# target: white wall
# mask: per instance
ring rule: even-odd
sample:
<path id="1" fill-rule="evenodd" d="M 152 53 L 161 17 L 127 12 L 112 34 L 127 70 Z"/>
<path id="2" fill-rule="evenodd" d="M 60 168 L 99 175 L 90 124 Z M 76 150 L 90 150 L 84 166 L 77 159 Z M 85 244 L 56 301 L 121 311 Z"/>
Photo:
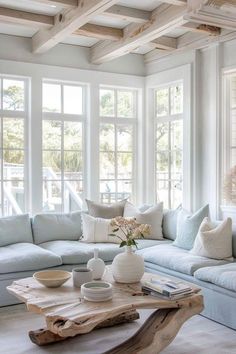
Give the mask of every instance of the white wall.
<path id="1" fill-rule="evenodd" d="M 96 70 L 98 71 L 145 76 L 145 67 L 143 57 L 142 55 L 135 54 L 131 54 L 101 65 L 94 65 L 90 63 L 89 56 L 89 48 L 66 44 L 60 44 L 55 47 L 44 54 L 33 54 L 31 50 L 31 39 L 29 38 L 4 35 L 0 34 L 0 59 L 43 64 L 81 69 Z"/>

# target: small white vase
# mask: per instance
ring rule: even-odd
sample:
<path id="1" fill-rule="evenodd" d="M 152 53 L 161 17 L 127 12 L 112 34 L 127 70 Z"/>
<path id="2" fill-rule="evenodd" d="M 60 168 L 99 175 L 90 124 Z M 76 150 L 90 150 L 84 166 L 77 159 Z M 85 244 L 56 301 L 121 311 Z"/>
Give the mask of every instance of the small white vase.
<path id="1" fill-rule="evenodd" d="M 97 280 L 101 279 L 104 273 L 105 268 L 105 264 L 103 260 L 99 258 L 98 257 L 99 249 L 95 248 L 94 251 L 94 258 L 90 259 L 87 264 L 87 268 L 91 269 L 93 273 L 93 279 L 96 280 Z"/>
<path id="2" fill-rule="evenodd" d="M 116 282 L 123 283 L 135 283 L 140 281 L 144 273 L 144 261 L 142 257 L 142 256 L 136 254 L 132 251 L 132 247 L 130 246 L 124 246 L 126 247 L 125 252 L 117 255 L 114 259 L 112 265 L 112 273 L 114 278 Z"/>

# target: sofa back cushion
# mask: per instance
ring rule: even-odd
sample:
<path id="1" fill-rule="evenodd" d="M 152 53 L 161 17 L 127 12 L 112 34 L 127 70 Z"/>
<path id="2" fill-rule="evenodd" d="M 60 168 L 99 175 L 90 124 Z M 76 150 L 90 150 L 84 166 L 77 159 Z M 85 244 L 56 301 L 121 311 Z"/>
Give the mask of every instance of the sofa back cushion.
<path id="1" fill-rule="evenodd" d="M 33 239 L 32 234 L 30 219 L 28 214 L 22 214 L 24 215 L 20 215 L 0 218 L 0 247 L 6 246 L 11 244 L 20 243 L 33 243 Z"/>
<path id="2" fill-rule="evenodd" d="M 175 209 L 169 209 L 171 210 L 164 209 L 163 216 L 163 221 L 162 226 L 164 239 L 165 238 L 172 240 L 175 240 L 177 232 L 177 221 L 178 215 L 182 208 L 181 204 L 180 206 L 179 206 Z"/>
<path id="3" fill-rule="evenodd" d="M 38 244 L 50 241 L 61 240 L 78 240 L 82 237 L 81 222 L 81 212 L 74 212 L 67 214 L 39 214 L 34 217 L 32 223 L 34 240 L 36 244 Z"/>

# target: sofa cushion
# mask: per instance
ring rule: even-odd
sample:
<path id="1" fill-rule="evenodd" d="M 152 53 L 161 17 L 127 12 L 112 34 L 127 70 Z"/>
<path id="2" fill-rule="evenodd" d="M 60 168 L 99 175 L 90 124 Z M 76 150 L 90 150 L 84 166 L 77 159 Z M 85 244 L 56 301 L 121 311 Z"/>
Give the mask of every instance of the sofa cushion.
<path id="1" fill-rule="evenodd" d="M 191 254 L 187 251 L 183 249 L 175 247 L 171 244 L 160 244 L 160 245 L 139 251 L 137 252 L 143 256 L 145 261 L 173 270 L 179 272 L 186 274 L 193 275 L 196 270 L 203 267 L 225 264 L 227 262 L 224 260 L 216 260 L 203 257 L 197 256 Z"/>
<path id="2" fill-rule="evenodd" d="M 8 273 L 35 270 L 47 268 L 57 266 L 62 264 L 61 258 L 57 255 L 49 251 L 43 249 L 36 245 L 28 243 L 19 243 L 1 247 L 0 248 L 0 273 Z"/>
<path id="3" fill-rule="evenodd" d="M 115 256 L 119 253 L 123 252 L 124 248 L 119 248 L 119 244 L 103 243 L 85 243 L 78 241 L 52 241 L 41 244 L 39 246 L 47 250 L 51 251 L 61 257 L 63 264 L 80 264 L 87 263 L 88 260 L 93 257 L 94 248 L 99 248 L 99 257 L 103 259 L 106 263 L 112 261 Z M 150 247 L 166 241 L 145 240 L 141 239 L 143 240 L 138 240 L 138 245 L 139 249 Z"/>
<path id="4" fill-rule="evenodd" d="M 205 218 L 201 224 L 192 249 L 190 252 L 195 255 L 211 258 L 218 259 L 222 259 L 233 260 L 232 255 L 232 219 L 228 218 L 220 223 L 220 224 L 216 226 L 210 222 L 209 218 Z"/>
<path id="5" fill-rule="evenodd" d="M 112 204 L 110 205 L 105 205 L 101 203 L 97 203 L 90 200 L 86 199 L 86 202 L 88 207 L 88 211 L 89 215 L 98 218 L 110 219 L 114 218 L 118 216 L 123 216 L 124 208 L 126 201 L 126 199 L 123 200 Z"/>
<path id="6" fill-rule="evenodd" d="M 208 267 L 200 269 L 199 269 L 194 273 L 194 277 L 199 280 L 205 281 L 236 292 L 236 262 L 232 262 L 227 264 L 215 267 Z"/>
<path id="7" fill-rule="evenodd" d="M 177 235 L 175 240 L 174 243 L 175 246 L 183 248 L 187 250 L 193 249 L 192 248 L 199 229 L 200 225 L 205 217 L 208 217 L 209 211 L 209 205 L 205 205 L 207 206 L 201 208 L 196 212 L 193 214 L 188 213 L 187 211 L 183 209 L 179 212 L 177 220 Z"/>
<path id="8" fill-rule="evenodd" d="M 142 212 L 131 203 L 127 201 L 125 205 L 124 212 L 124 217 L 135 217 L 137 222 L 141 224 L 146 224 L 150 225 L 151 229 L 151 235 L 147 237 L 149 238 L 158 240 L 163 239 L 162 229 L 163 209 L 163 204 L 162 202 L 148 208 L 144 211 Z"/>
<path id="9" fill-rule="evenodd" d="M 82 237 L 81 224 L 81 212 L 72 212 L 74 213 L 62 214 L 39 214 L 35 216 L 32 223 L 34 240 L 36 244 L 39 244 L 45 242 L 57 240 L 78 240 Z"/>
<path id="10" fill-rule="evenodd" d="M 28 214 L 23 214 L 25 215 L 20 215 L 0 218 L 0 247 L 8 245 L 22 242 L 26 242 L 33 243 L 33 239 L 32 235 L 31 224 L 30 219 Z"/>
<path id="11" fill-rule="evenodd" d="M 164 210 L 163 217 L 163 221 L 162 225 L 163 231 L 163 236 L 168 239 L 173 240 L 175 240 L 177 231 L 177 221 L 178 215 L 182 208 L 182 206 L 181 205 L 176 208 L 177 209 Z"/>

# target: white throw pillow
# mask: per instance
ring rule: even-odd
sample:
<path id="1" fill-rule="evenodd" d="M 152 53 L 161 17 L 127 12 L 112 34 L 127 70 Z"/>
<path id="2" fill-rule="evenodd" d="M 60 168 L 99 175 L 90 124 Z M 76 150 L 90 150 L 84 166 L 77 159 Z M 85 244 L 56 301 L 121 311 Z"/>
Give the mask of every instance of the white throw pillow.
<path id="1" fill-rule="evenodd" d="M 147 224 L 151 226 L 151 234 L 145 238 L 152 239 L 163 239 L 162 227 L 163 211 L 163 204 L 162 202 L 150 207 L 143 212 L 142 212 L 132 204 L 131 203 L 127 201 L 125 205 L 124 212 L 124 217 L 135 217 L 137 222 L 141 224 Z"/>
<path id="2" fill-rule="evenodd" d="M 198 233 L 195 240 L 194 245 L 190 253 L 200 256 L 209 258 L 218 259 L 228 259 L 233 260 L 232 255 L 232 222 L 231 218 L 227 218 L 227 219 L 223 221 L 217 226 L 211 223 L 208 217 L 205 217 L 200 225 Z"/>
<path id="3" fill-rule="evenodd" d="M 109 236 L 109 234 L 114 234 L 112 226 L 110 225 L 111 221 L 110 219 L 96 218 L 84 213 L 81 214 L 82 222 L 82 231 L 83 237 L 81 241 L 88 243 L 98 243 L 102 242 L 107 243 L 119 243 L 122 241 L 117 237 L 113 236 Z M 119 236 L 119 232 L 115 233 Z"/>

